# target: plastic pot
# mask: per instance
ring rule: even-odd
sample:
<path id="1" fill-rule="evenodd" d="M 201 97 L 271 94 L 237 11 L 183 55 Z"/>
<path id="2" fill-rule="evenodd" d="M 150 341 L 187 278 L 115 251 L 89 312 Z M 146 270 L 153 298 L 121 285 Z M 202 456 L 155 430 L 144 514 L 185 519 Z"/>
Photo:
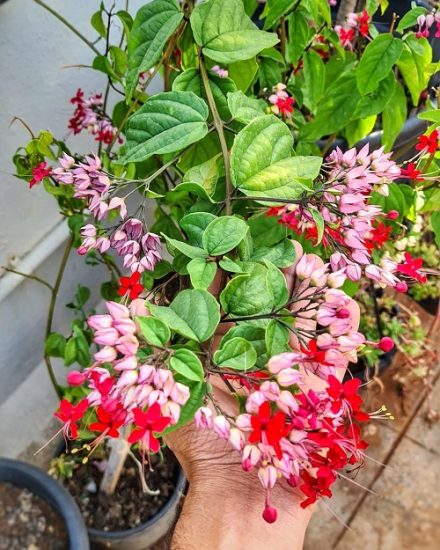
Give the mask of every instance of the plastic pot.
<path id="1" fill-rule="evenodd" d="M 143 524 L 131 529 L 110 532 L 89 528 L 88 531 L 92 548 L 98 550 L 110 549 L 117 550 L 148 550 L 152 545 L 156 543 L 170 531 L 176 520 L 178 514 L 180 501 L 185 491 L 187 483 L 181 468 L 179 467 L 177 474 L 176 486 L 172 495 L 168 501 L 158 514 Z"/>
<path id="2" fill-rule="evenodd" d="M 69 541 L 69 546 L 70 550 L 89 550 L 90 546 L 87 531 L 80 512 L 72 496 L 56 481 L 45 472 L 34 466 L 20 461 L 4 458 L 0 458 L 0 482 L 4 482 L 9 483 L 17 487 L 25 488 L 51 505 L 58 513 L 60 517 L 64 522 Z"/>

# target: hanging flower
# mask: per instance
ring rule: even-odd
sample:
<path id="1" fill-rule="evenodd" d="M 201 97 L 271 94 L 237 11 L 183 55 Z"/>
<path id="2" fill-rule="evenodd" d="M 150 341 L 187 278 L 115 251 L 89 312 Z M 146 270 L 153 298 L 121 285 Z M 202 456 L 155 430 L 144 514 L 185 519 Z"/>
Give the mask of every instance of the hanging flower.
<path id="1" fill-rule="evenodd" d="M 128 442 L 132 444 L 139 442 L 142 448 L 155 453 L 159 451 L 160 447 L 160 442 L 154 435 L 154 433 L 161 433 L 168 427 L 171 422 L 171 418 L 161 416 L 161 410 L 159 404 L 156 402 L 148 408 L 149 409 L 145 412 L 138 408 L 133 409 L 134 422 L 136 427 L 131 433 L 128 438 Z"/>
<path id="2" fill-rule="evenodd" d="M 133 273 L 130 277 L 126 277 L 122 276 L 120 279 L 120 288 L 118 289 L 118 293 L 120 296 L 124 296 L 128 294 L 130 299 L 134 300 L 138 298 L 144 289 L 142 284 L 138 283 L 142 274 L 138 271 Z"/>
<path id="3" fill-rule="evenodd" d="M 418 142 L 415 146 L 416 150 L 422 151 L 426 153 L 433 154 L 437 151 L 439 143 L 438 144 L 439 134 L 437 130 L 433 130 L 429 135 L 422 135 L 417 138 Z"/>
<path id="4" fill-rule="evenodd" d="M 47 163 L 45 162 L 41 162 L 41 163 L 32 169 L 32 174 L 33 176 L 29 183 L 29 188 L 31 188 L 36 184 L 41 182 L 44 178 L 48 176 L 52 173 L 52 169 L 47 167 Z"/>

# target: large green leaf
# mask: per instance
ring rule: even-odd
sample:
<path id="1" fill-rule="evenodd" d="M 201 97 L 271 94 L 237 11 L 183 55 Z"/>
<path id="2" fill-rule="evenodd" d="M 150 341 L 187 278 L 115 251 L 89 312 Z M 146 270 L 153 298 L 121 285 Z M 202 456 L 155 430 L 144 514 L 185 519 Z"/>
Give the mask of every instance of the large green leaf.
<path id="1" fill-rule="evenodd" d="M 128 55 L 128 71 L 126 89 L 126 97 L 130 99 L 137 84 L 140 73 L 147 71 L 155 65 L 159 60 L 165 45 L 167 41 L 177 28 L 183 18 L 183 14 L 176 0 L 153 0 L 140 8 L 136 15 L 131 32 L 130 31 L 127 45 Z"/>
<path id="2" fill-rule="evenodd" d="M 155 154 L 162 154 L 176 152 L 201 139 L 205 136 L 208 130 L 206 122 L 208 115 L 208 108 L 205 102 L 192 92 L 174 92 L 159 93 L 153 96 L 128 120 L 126 135 L 127 139 L 125 156 L 121 161 L 125 163 L 143 161 Z"/>
<path id="3" fill-rule="evenodd" d="M 325 66 L 323 61 L 319 54 L 312 50 L 309 50 L 303 54 L 303 74 L 304 78 L 303 99 L 304 105 L 313 113 L 315 113 L 317 105 L 324 93 L 325 75 Z"/>
<path id="4" fill-rule="evenodd" d="M 254 80 L 258 71 L 258 64 L 255 58 L 253 58 L 229 64 L 228 67 L 229 78 L 231 78 L 235 83 L 238 89 L 244 92 L 246 92 Z"/>
<path id="5" fill-rule="evenodd" d="M 227 98 L 229 109 L 233 118 L 245 124 L 247 124 L 254 119 L 265 115 L 265 106 L 264 102 L 247 96 L 241 91 L 238 91 L 234 93 L 229 93 Z"/>
<path id="6" fill-rule="evenodd" d="M 427 86 L 430 75 L 428 68 L 432 60 L 432 49 L 427 39 L 423 37 L 419 39 L 411 32 L 406 38 L 401 56 L 397 65 L 410 92 L 414 107 L 418 105 L 421 93 Z"/>
<path id="7" fill-rule="evenodd" d="M 295 247 L 290 239 L 286 238 L 275 245 L 265 246 L 257 248 L 253 253 L 251 259 L 254 261 L 260 261 L 267 260 L 273 263 L 276 267 L 283 268 L 291 266 L 295 260 L 296 256 Z"/>
<path id="8" fill-rule="evenodd" d="M 304 50 L 308 43 L 313 32 L 311 28 L 309 27 L 307 19 L 307 12 L 300 8 L 288 16 L 289 37 L 288 46 L 288 54 L 290 62 L 294 65 L 296 65 Z"/>
<path id="9" fill-rule="evenodd" d="M 360 99 L 360 95 L 356 86 L 356 81 L 355 72 L 351 71 L 343 74 L 327 89 L 322 100 L 319 103 L 315 118 L 309 123 L 301 127 L 299 134 L 300 138 L 308 140 L 314 140 L 340 131 L 353 117 L 357 104 Z"/>
<path id="10" fill-rule="evenodd" d="M 284 275 L 271 261 L 265 260 L 266 265 L 268 270 L 267 275 L 267 280 L 273 296 L 273 302 L 275 307 L 281 307 L 285 305 L 289 297 L 289 293 L 287 288 L 286 279 Z"/>
<path id="11" fill-rule="evenodd" d="M 223 309 L 226 313 L 235 317 L 254 315 L 264 312 L 269 312 L 273 304 L 273 300 L 267 278 L 267 269 L 257 263 L 251 273 L 242 275 L 237 275 L 230 281 L 222 292 L 220 297 L 220 301 Z"/>
<path id="12" fill-rule="evenodd" d="M 170 360 L 170 365 L 172 370 L 178 373 L 188 380 L 203 382 L 204 378 L 204 372 L 202 364 L 200 360 L 196 354 L 190 350 L 182 348 L 175 351 Z"/>
<path id="13" fill-rule="evenodd" d="M 354 118 L 360 118 L 369 117 L 381 113 L 393 96 L 396 84 L 396 79 L 394 74 L 391 70 L 386 78 L 379 82 L 378 88 L 369 94 L 363 96 L 358 103 L 354 114 Z"/>
<path id="14" fill-rule="evenodd" d="M 415 7 L 403 15 L 404 16 L 400 19 L 396 31 L 402 33 L 406 29 L 417 25 L 417 18 L 421 15 L 426 14 L 426 8 L 420 7 Z"/>
<path id="15" fill-rule="evenodd" d="M 204 54 L 211 59 L 220 63 L 232 63 L 237 61 L 249 59 L 265 48 L 273 46 L 278 42 L 277 34 L 260 31 L 246 14 L 241 0 L 211 0 L 196 6 L 191 15 L 190 21 L 196 43 L 201 47 Z"/>
<path id="16" fill-rule="evenodd" d="M 211 294 L 206 291 L 197 289 L 188 289 L 180 292 L 172 302 L 169 307 L 155 305 L 150 303 L 148 306 L 152 314 L 163 321 L 173 330 L 179 334 L 189 339 L 203 342 L 207 340 L 214 334 L 220 319 L 220 311 L 219 304 Z"/>
<path id="17" fill-rule="evenodd" d="M 217 271 L 217 267 L 215 262 L 209 262 L 202 258 L 194 258 L 188 263 L 187 268 L 193 288 L 207 290 L 211 284 L 215 276 Z"/>
<path id="18" fill-rule="evenodd" d="M 255 365 L 257 358 L 257 353 L 251 343 L 240 337 L 234 337 L 225 342 L 220 349 L 215 352 L 213 359 L 218 366 L 232 369 L 245 371 L 251 368 Z"/>
<path id="19" fill-rule="evenodd" d="M 214 73 L 209 71 L 208 75 L 211 89 L 220 117 L 224 120 L 228 120 L 230 116 L 227 99 L 228 92 L 235 92 L 237 88 L 233 80 L 229 78 L 223 78 Z M 171 88 L 176 91 L 190 91 L 195 93 L 196 95 L 205 99 L 206 97 L 205 89 L 202 82 L 199 70 L 190 68 L 186 70 L 176 77 Z"/>
<path id="20" fill-rule="evenodd" d="M 231 155 L 231 175 L 233 185 L 247 195 L 293 199 L 298 197 L 319 173 L 322 159 L 317 157 L 292 157 L 293 138 L 289 129 L 284 123 L 274 116 L 268 115 L 254 120 L 249 124 L 236 136 Z"/>
<path id="21" fill-rule="evenodd" d="M 357 142 L 365 137 L 370 134 L 374 127 L 377 119 L 377 115 L 366 116 L 366 117 L 355 120 L 350 121 L 347 125 L 344 132 L 345 137 L 348 143 L 349 147 L 353 147 Z M 320 215 L 318 211 L 312 209 L 312 212 L 315 216 Z M 323 225 L 323 219 L 322 222 Z"/>
<path id="22" fill-rule="evenodd" d="M 268 325 L 266 330 L 265 339 L 267 352 L 269 357 L 288 351 L 289 349 L 288 343 L 289 339 L 289 332 L 288 328 L 280 323 L 276 319 L 272 319 Z"/>
<path id="23" fill-rule="evenodd" d="M 185 232 L 191 244 L 201 248 L 203 248 L 203 234 L 205 230 L 212 221 L 217 218 L 212 214 L 207 212 L 195 212 L 188 214 L 181 219 L 179 223 L 182 228 Z"/>
<path id="24" fill-rule="evenodd" d="M 390 71 L 401 55 L 403 47 L 402 41 L 393 37 L 391 34 L 381 34 L 371 42 L 367 46 L 362 56 L 356 71 L 357 86 L 362 96 L 376 89 L 379 82 L 388 76 Z"/>
<path id="25" fill-rule="evenodd" d="M 233 338 L 239 337 L 244 339 L 250 343 L 254 348 L 257 354 L 258 358 L 265 355 L 266 350 L 265 339 L 265 328 L 257 325 L 252 321 L 250 322 L 240 322 L 232 327 L 223 337 L 220 346 L 223 347 L 225 343 Z"/>
<path id="26" fill-rule="evenodd" d="M 383 110 L 382 117 L 383 133 L 382 144 L 387 152 L 392 150 L 393 145 L 405 122 L 407 117 L 407 102 L 405 92 L 402 86 L 399 82 L 396 82 L 394 94 Z"/>
<path id="27" fill-rule="evenodd" d="M 225 254 L 237 246 L 245 236 L 249 229 L 247 223 L 243 220 L 235 216 L 223 216 L 213 220 L 208 226 L 204 232 L 203 237 L 203 246 L 210 256 L 217 256 Z"/>
<path id="28" fill-rule="evenodd" d="M 290 8 L 294 5 L 297 0 L 267 0 L 265 6 L 264 10 L 261 16 L 262 20 L 264 17 L 264 29 L 269 29 L 273 27 L 275 23 L 279 20 L 281 16 L 287 13 Z"/>
<path id="29" fill-rule="evenodd" d="M 164 322 L 157 318 L 144 316 L 146 317 L 136 317 L 136 321 L 142 335 L 148 343 L 154 346 L 162 347 L 170 340 L 171 336 L 170 330 Z"/>
<path id="30" fill-rule="evenodd" d="M 162 234 L 166 241 L 172 249 L 176 249 L 177 250 L 186 256 L 192 258 L 204 258 L 208 256 L 207 252 L 201 248 L 197 247 L 198 246 L 193 246 L 183 241 L 171 238 L 164 234 Z"/>

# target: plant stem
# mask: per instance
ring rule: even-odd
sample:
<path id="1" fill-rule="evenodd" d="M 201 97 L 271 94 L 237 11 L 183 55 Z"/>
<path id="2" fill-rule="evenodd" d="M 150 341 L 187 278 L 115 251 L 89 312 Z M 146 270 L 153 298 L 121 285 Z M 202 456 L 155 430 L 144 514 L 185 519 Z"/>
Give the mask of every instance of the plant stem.
<path id="1" fill-rule="evenodd" d="M 202 80 L 206 94 L 208 103 L 213 117 L 213 123 L 219 138 L 223 158 L 225 167 L 226 192 L 225 205 L 226 215 L 230 215 L 232 211 L 231 206 L 231 198 L 232 190 L 230 170 L 230 163 L 229 154 L 224 132 L 223 123 L 218 112 L 209 82 L 209 78 L 207 72 L 202 52 L 199 47 L 198 52 L 200 64 L 200 71 Z"/>
<path id="2" fill-rule="evenodd" d="M 16 274 L 29 279 L 34 280 L 40 283 L 45 286 L 52 292 L 53 292 L 53 288 L 48 282 L 41 278 L 37 276 L 28 274 L 18 271 L 14 269 L 3 266 L 0 266 L 0 268 L 8 272 Z"/>
<path id="3" fill-rule="evenodd" d="M 238 200 L 263 201 L 286 204 L 303 204 L 304 200 L 292 199 L 285 199 L 268 197 L 250 196 L 236 196 L 238 197 L 233 197 L 230 199 L 234 201 Z"/>
<path id="4" fill-rule="evenodd" d="M 67 242 L 52 291 L 51 299 L 49 305 L 46 325 L 45 338 L 46 340 L 52 331 L 52 326 L 56 303 L 60 287 L 68 260 L 74 237 L 71 235 Z M 59 398 L 64 397 L 61 390 L 57 383 L 50 357 L 45 352 L 44 359 L 46 363 L 48 374 L 52 384 Z"/>
<path id="5" fill-rule="evenodd" d="M 98 55 L 101 55 L 98 49 L 67 20 L 64 17 L 51 7 L 46 4 L 41 0 L 34 0 L 34 2 L 41 6 L 53 15 L 82 40 L 86 44 Z"/>

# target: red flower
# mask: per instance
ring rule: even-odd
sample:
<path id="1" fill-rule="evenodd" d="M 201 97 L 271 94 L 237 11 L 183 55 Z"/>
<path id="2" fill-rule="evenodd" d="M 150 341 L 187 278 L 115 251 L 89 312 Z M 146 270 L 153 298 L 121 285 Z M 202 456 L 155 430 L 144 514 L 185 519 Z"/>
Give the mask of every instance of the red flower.
<path id="1" fill-rule="evenodd" d="M 300 349 L 303 354 L 307 356 L 306 360 L 309 361 L 319 363 L 323 365 L 330 365 L 330 363 L 326 363 L 325 358 L 326 354 L 325 350 L 319 350 L 317 346 L 317 340 L 310 340 L 308 343 L 307 348 L 303 346 L 300 346 Z"/>
<path id="2" fill-rule="evenodd" d="M 358 394 L 358 390 L 361 384 L 359 379 L 354 378 L 342 384 L 337 378 L 332 375 L 329 375 L 327 392 L 332 400 L 331 409 L 333 413 L 338 413 L 346 405 L 350 410 L 355 419 L 361 422 L 369 420 L 369 415 L 361 411 L 362 399 Z"/>
<path id="3" fill-rule="evenodd" d="M 370 18 L 367 11 L 365 10 L 364 10 L 361 15 L 357 17 L 359 24 L 359 32 L 363 37 L 367 37 L 369 32 L 369 26 Z"/>
<path id="4" fill-rule="evenodd" d="M 120 278 L 120 283 L 121 287 L 118 291 L 119 296 L 123 296 L 128 293 L 131 300 L 137 299 L 143 290 L 143 286 L 139 282 L 141 276 L 141 272 L 135 272 L 129 277 L 124 277 L 124 276 Z"/>
<path id="5" fill-rule="evenodd" d="M 284 210 L 284 206 L 272 206 L 274 207 L 270 207 L 266 212 L 266 217 L 277 216 L 281 215 L 282 211 Z"/>
<path id="6" fill-rule="evenodd" d="M 270 403 L 266 401 L 259 407 L 258 416 L 251 416 L 251 425 L 253 430 L 249 437 L 249 443 L 262 443 L 270 446 L 274 449 L 278 459 L 282 459 L 282 452 L 280 446 L 280 441 L 282 438 L 287 436 L 291 428 L 290 426 L 286 424 L 286 415 L 278 410 L 272 417 L 271 412 Z"/>
<path id="7" fill-rule="evenodd" d="M 388 226 L 381 222 L 375 227 L 370 231 L 371 237 L 365 240 L 365 244 L 367 248 L 370 253 L 375 248 L 380 248 L 385 243 L 389 240 L 390 234 L 392 231 L 392 227 Z"/>
<path id="8" fill-rule="evenodd" d="M 422 268 L 423 262 L 423 258 L 412 258 L 411 254 L 407 252 L 404 253 L 405 261 L 401 264 L 397 264 L 397 271 L 403 274 L 416 280 L 421 283 L 426 283 L 427 279 L 426 275 L 419 273 L 420 268 Z"/>
<path id="9" fill-rule="evenodd" d="M 401 168 L 401 175 L 402 177 L 421 182 L 422 181 L 424 181 L 424 179 L 420 177 L 421 171 L 418 170 L 415 163 L 411 162 L 406 169 Z M 421 136 L 424 137 L 426 136 Z"/>
<path id="10" fill-rule="evenodd" d="M 418 142 L 415 146 L 416 150 L 422 151 L 427 150 L 425 151 L 431 154 L 436 152 L 438 148 L 438 141 L 439 135 L 437 130 L 433 130 L 429 136 L 424 135 L 418 136 Z"/>
<path id="11" fill-rule="evenodd" d="M 159 404 L 156 402 L 148 408 L 147 412 L 143 412 L 140 408 L 135 408 L 132 410 L 136 427 L 131 433 L 128 438 L 128 442 L 132 444 L 140 441 L 142 446 L 155 453 L 160 450 L 160 443 L 158 439 L 154 437 L 153 432 L 157 433 L 161 433 L 167 428 L 171 421 L 171 417 L 162 417 Z"/>
<path id="12" fill-rule="evenodd" d="M 52 171 L 51 168 L 47 168 L 47 162 L 43 162 L 38 165 L 32 169 L 32 173 L 33 177 L 30 181 L 29 184 L 29 188 L 32 188 L 35 184 L 39 183 L 46 177 L 50 175 Z"/>
<path id="13" fill-rule="evenodd" d="M 308 472 L 304 471 L 301 476 L 304 482 L 299 488 L 308 498 L 301 502 L 300 507 L 305 508 L 316 502 L 317 498 L 324 496 L 331 497 L 332 494 L 329 488 L 332 483 L 336 480 L 336 477 L 331 470 L 322 468 L 318 473 L 316 478 L 311 476 Z M 319 475 L 320 472 L 324 475 Z"/>
<path id="14" fill-rule="evenodd" d="M 295 101 L 293 97 L 281 98 L 282 97 L 278 98 L 278 99 L 276 104 L 279 109 L 280 113 L 284 116 L 289 116 L 293 111 L 293 106 Z"/>
<path id="15" fill-rule="evenodd" d="M 96 412 L 97 414 L 98 422 L 90 423 L 89 430 L 101 433 L 109 436 L 113 438 L 119 437 L 119 429 L 125 421 L 126 416 L 126 412 L 123 408 L 122 404 L 109 400 L 106 404 L 99 406 Z"/>
<path id="16" fill-rule="evenodd" d="M 60 403 L 59 408 L 53 415 L 66 424 L 64 428 L 66 436 L 71 439 L 76 439 L 78 436 L 78 427 L 76 423 L 81 420 L 89 406 L 89 403 L 87 399 L 83 399 L 76 405 L 71 404 L 67 399 L 63 399 Z"/>
<path id="17" fill-rule="evenodd" d="M 347 29 L 342 28 L 338 29 L 339 38 L 342 46 L 351 46 L 353 40 L 355 36 L 355 32 L 354 29 Z"/>

